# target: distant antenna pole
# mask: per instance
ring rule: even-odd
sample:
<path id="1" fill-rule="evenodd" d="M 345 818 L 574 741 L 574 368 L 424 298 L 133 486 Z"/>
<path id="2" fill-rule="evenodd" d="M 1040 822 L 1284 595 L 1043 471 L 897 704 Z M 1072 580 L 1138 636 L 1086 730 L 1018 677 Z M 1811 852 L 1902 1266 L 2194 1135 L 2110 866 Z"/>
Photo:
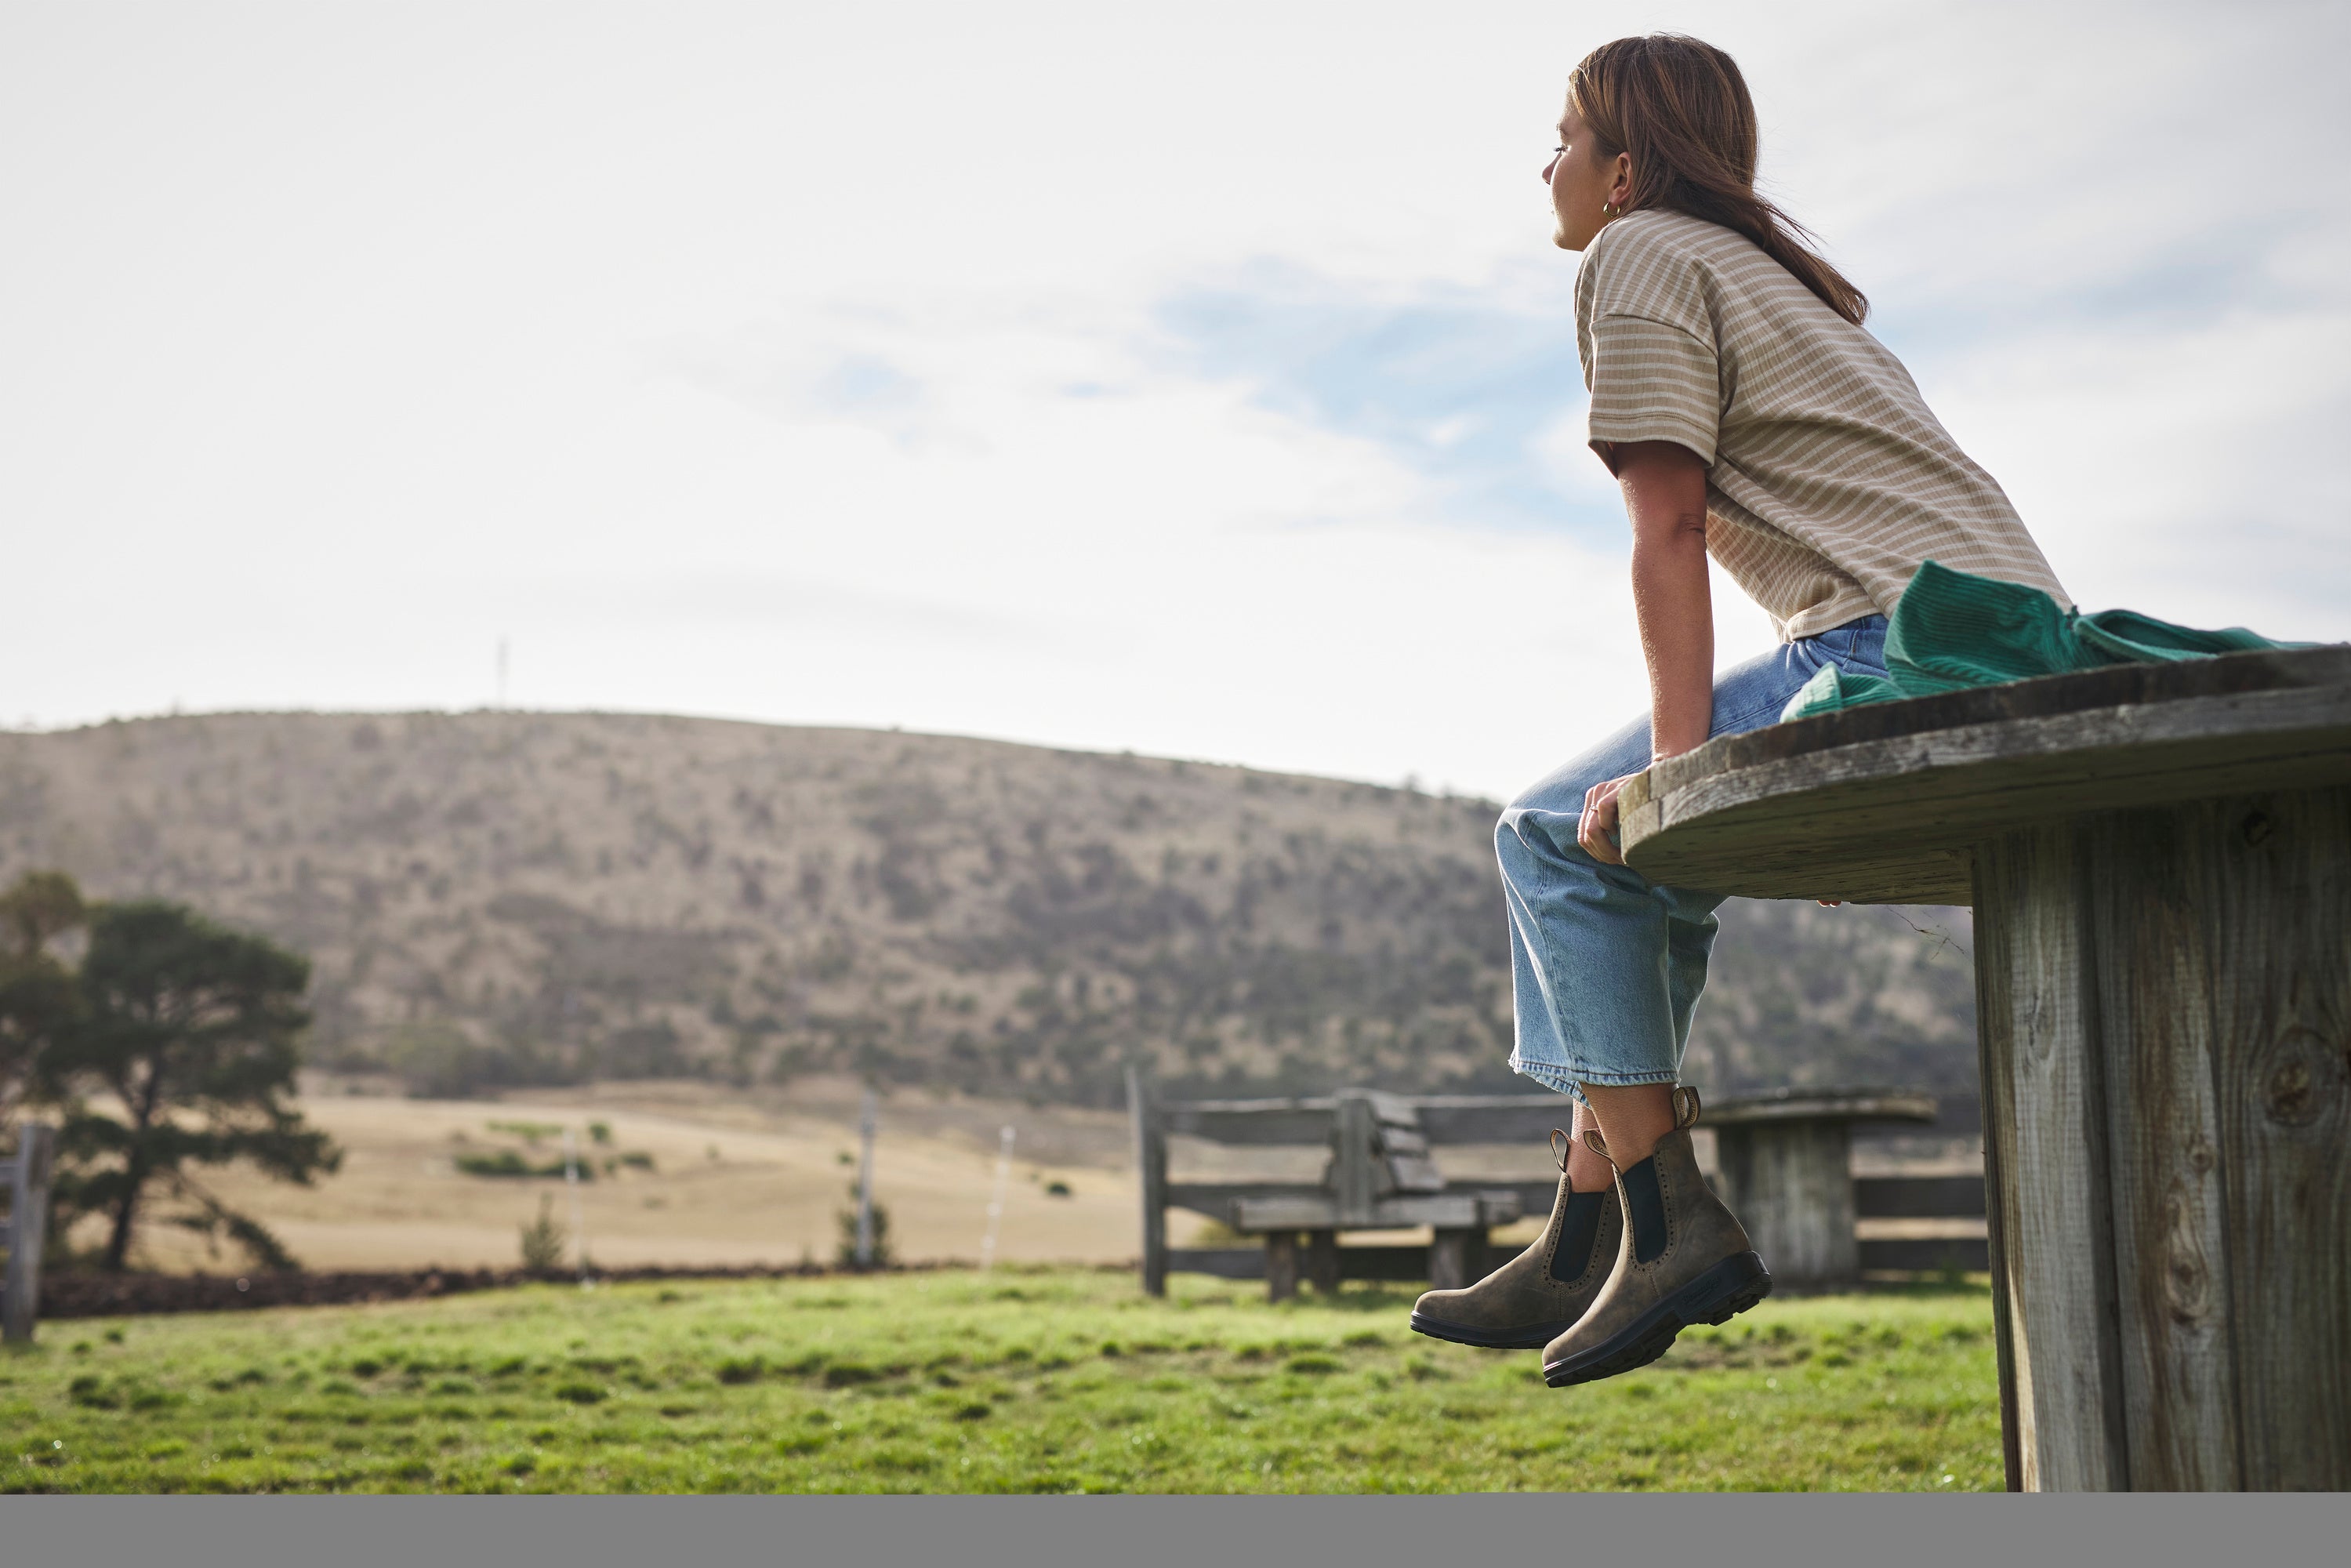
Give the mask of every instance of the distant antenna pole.
<path id="1" fill-rule="evenodd" d="M 565 1179 L 569 1195 L 573 1231 L 578 1240 L 579 1281 L 584 1289 L 589 1283 L 589 1254 L 579 1176 L 575 1129 L 566 1125 L 564 1133 Z"/>
<path id="2" fill-rule="evenodd" d="M 496 707 L 502 711 L 507 705 L 508 671 L 509 662 L 509 642 L 507 637 L 502 634 L 497 642 L 496 663 Z"/>
<path id="3" fill-rule="evenodd" d="M 983 1272 L 991 1267 L 997 1247 L 1010 1170 L 1016 1135 L 1013 1125 L 1004 1124 L 1000 1131 L 1000 1145 L 992 1198 L 987 1208 L 987 1225 L 981 1250 L 980 1267 Z"/>
<path id="4" fill-rule="evenodd" d="M 876 1096 L 870 1084 L 864 1091 L 861 1118 L 861 1157 L 859 1176 L 855 1260 L 860 1270 L 871 1268 L 873 1261 L 872 1176 L 876 1112 Z"/>

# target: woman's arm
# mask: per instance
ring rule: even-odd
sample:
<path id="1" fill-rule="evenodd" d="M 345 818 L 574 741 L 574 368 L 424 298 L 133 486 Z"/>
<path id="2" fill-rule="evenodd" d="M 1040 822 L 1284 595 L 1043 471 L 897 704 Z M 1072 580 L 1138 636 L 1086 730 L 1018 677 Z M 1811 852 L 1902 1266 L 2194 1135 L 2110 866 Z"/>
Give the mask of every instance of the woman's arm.
<path id="1" fill-rule="evenodd" d="M 1637 620 L 1652 690 L 1652 759 L 1677 755 L 1703 744 L 1710 728 L 1714 653 L 1709 578 L 1705 547 L 1707 469 L 1694 452 L 1674 442 L 1652 441 L 1617 444 L 1612 452 L 1634 532 L 1631 574 Z M 1608 863 L 1623 863 L 1614 838 L 1620 778 L 1589 790 L 1579 830 L 1579 842 L 1588 852 Z"/>

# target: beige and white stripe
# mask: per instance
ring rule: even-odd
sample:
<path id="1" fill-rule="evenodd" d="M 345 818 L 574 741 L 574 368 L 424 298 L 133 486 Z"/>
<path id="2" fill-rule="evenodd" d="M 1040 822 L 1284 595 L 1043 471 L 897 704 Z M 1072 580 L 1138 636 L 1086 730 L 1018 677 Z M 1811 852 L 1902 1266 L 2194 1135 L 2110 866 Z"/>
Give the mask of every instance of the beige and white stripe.
<path id="1" fill-rule="evenodd" d="M 1709 465 L 1708 550 L 1771 616 L 1784 639 L 1810 635 L 1893 606 L 1922 560 L 2043 590 L 2065 606 L 2072 602 L 1998 484 L 1963 453 L 1934 416 L 1902 363 L 1864 329 L 1847 322 L 1756 246 L 1733 231 L 1680 214 L 1649 209 L 1610 222 L 1587 249 L 1576 283 L 1577 340 L 1591 401 L 1589 441 L 1604 460 L 1617 443 L 1663 439 L 1686 445 Z"/>

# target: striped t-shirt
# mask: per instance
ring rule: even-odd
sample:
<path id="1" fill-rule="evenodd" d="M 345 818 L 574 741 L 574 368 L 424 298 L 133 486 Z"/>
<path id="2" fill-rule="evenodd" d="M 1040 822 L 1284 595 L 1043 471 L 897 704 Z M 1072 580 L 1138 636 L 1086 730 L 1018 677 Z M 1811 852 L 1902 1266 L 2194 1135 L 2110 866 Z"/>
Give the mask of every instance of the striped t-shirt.
<path id="1" fill-rule="evenodd" d="M 1921 561 L 2041 589 L 2069 608 L 2072 602 L 1998 484 L 1964 454 L 1935 417 L 1900 361 L 1865 329 L 1844 319 L 1753 243 L 1731 230 L 1681 214 L 1650 208 L 1609 222 L 1584 253 L 1575 288 L 1579 350 L 1590 397 L 1589 442 L 1612 468 L 1614 444 L 1662 439 L 1687 446 L 1708 465 L 1708 551 L 1771 617 L 1783 640 L 1811 635 L 1876 612 L 1889 613 Z"/>

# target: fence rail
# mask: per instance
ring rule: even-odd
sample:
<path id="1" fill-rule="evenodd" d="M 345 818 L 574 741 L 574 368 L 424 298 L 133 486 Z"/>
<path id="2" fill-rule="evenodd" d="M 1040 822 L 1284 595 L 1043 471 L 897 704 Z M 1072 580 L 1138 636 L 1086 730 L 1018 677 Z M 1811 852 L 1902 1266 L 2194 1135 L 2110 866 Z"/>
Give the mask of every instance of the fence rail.
<path id="1" fill-rule="evenodd" d="M 1128 1081 L 1142 1198 L 1144 1290 L 1160 1294 L 1169 1271 L 1265 1281 L 1278 1301 L 1306 1279 L 1332 1285 L 1344 1279 L 1469 1283 L 1506 1260 L 1511 1250 L 1489 1244 L 1489 1228 L 1550 1211 L 1557 1180 L 1448 1180 L 1429 1155 L 1441 1145 L 1534 1144 L 1562 1124 L 1566 1107 L 1555 1095 L 1405 1096 L 1358 1088 L 1322 1097 L 1234 1101 L 1157 1102 L 1131 1071 Z M 1774 1269 L 1795 1289 L 1846 1288 L 1864 1272 L 1982 1271 L 1990 1261 L 1982 1235 L 1861 1237 L 1862 1221 L 1983 1218 L 1985 1186 L 1981 1176 L 1852 1178 L 1850 1127 L 1861 1122 L 1934 1123 L 1938 1111 L 1933 1096 L 1892 1091 L 1819 1091 L 1727 1102 L 1717 1112 L 1719 1146 L 1741 1158 L 1725 1188 L 1764 1245 L 1774 1216 L 1792 1235 L 1833 1230 L 1830 1267 L 1791 1246 Z M 1228 1146 L 1322 1146 L 1331 1154 L 1321 1181 L 1168 1180 L 1168 1143 L 1174 1137 Z M 1256 1245 L 1170 1249 L 1164 1218 L 1169 1209 L 1189 1210 L 1263 1240 Z M 1430 1245 L 1344 1245 L 1343 1235 L 1423 1226 L 1434 1228 Z M 1800 1165 L 1811 1175 L 1805 1183 L 1760 1179 Z"/>

